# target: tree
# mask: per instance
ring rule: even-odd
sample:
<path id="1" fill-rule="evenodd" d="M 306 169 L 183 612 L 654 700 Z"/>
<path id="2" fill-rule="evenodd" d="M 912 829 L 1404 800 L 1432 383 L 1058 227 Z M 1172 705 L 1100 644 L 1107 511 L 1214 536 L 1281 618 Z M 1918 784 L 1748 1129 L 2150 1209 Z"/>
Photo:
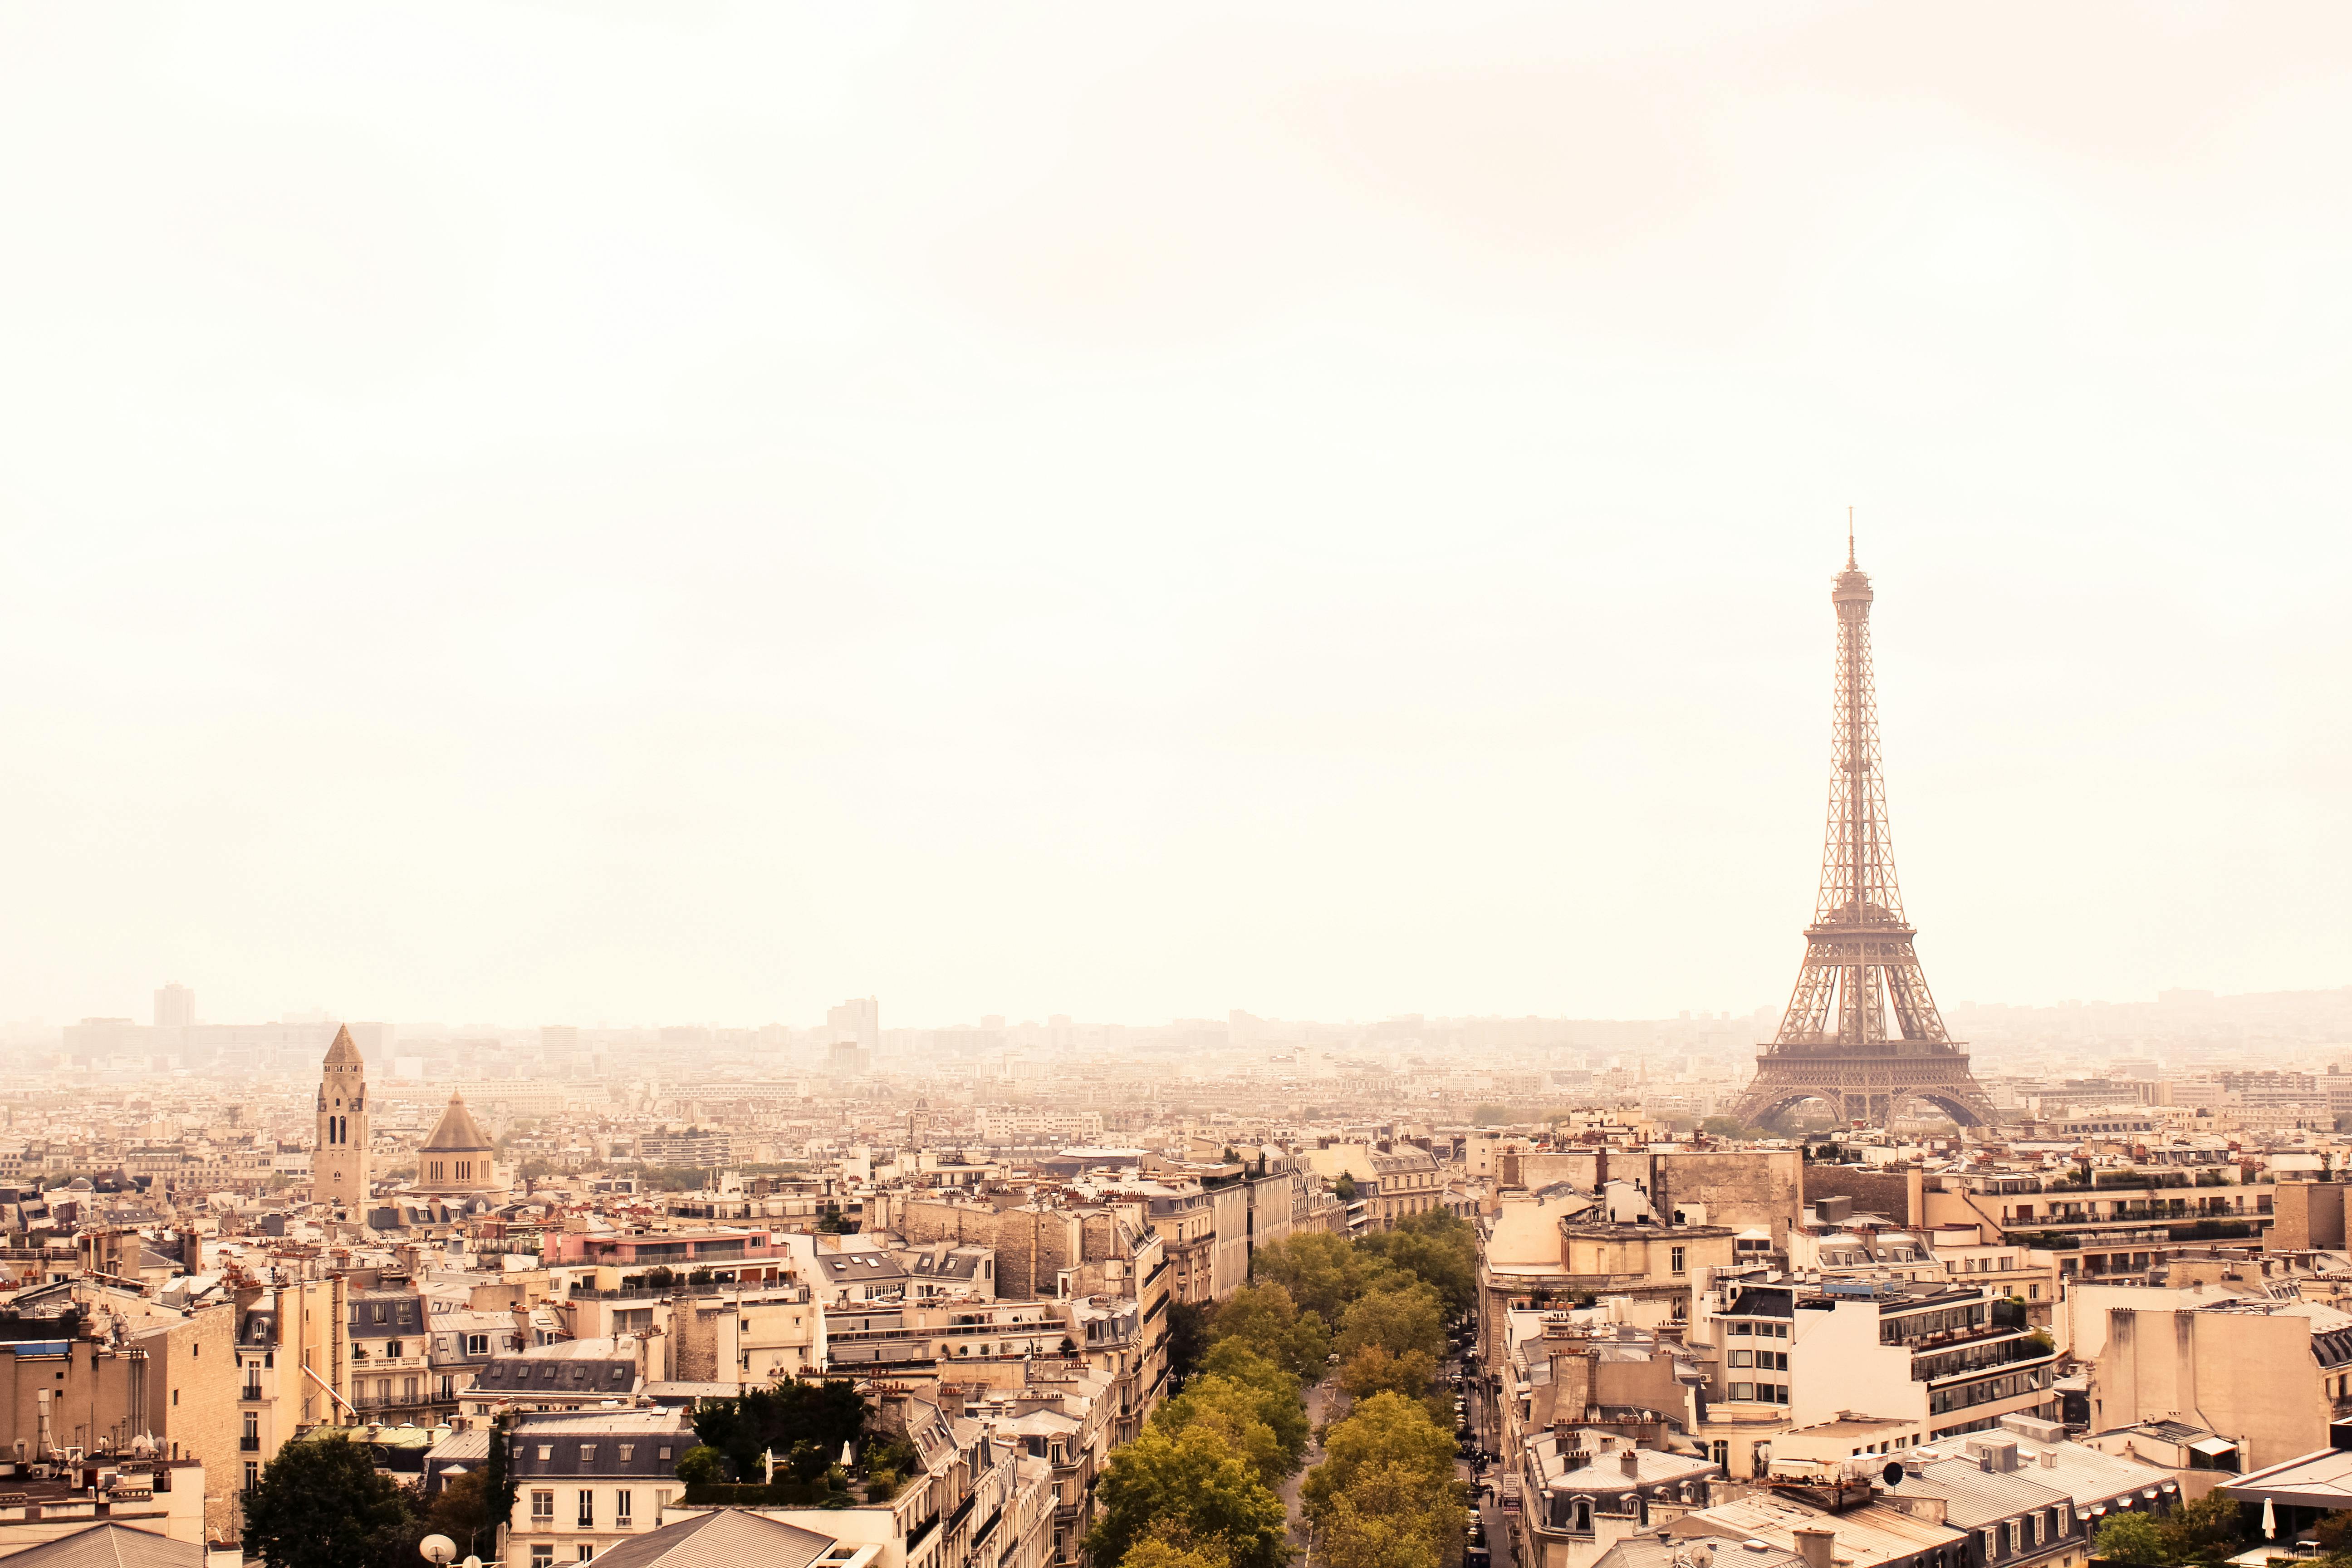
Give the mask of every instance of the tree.
<path id="1" fill-rule="evenodd" d="M 1346 1309 L 1334 1346 L 1345 1359 L 1368 1346 L 1379 1346 L 1397 1357 L 1414 1351 L 1426 1351 L 1433 1363 L 1444 1348 L 1444 1315 L 1436 1291 L 1416 1281 L 1407 1289 L 1385 1290 L 1365 1296 Z"/>
<path id="2" fill-rule="evenodd" d="M 1428 1397 L 1436 1374 L 1436 1360 L 1426 1351 L 1415 1349 L 1397 1356 L 1380 1344 L 1365 1344 L 1339 1369 L 1339 1384 L 1353 1399 L 1363 1400 L 1383 1391 L 1395 1393 L 1418 1400 Z"/>
<path id="3" fill-rule="evenodd" d="M 1283 1286 L 1297 1308 L 1320 1316 L 1327 1324 L 1336 1323 L 1343 1309 L 1363 1292 L 1364 1258 L 1345 1238 L 1322 1232 L 1294 1236 L 1257 1252 L 1253 1269 L 1262 1279 Z"/>
<path id="4" fill-rule="evenodd" d="M 1455 1568 L 1461 1557 L 1465 1536 L 1461 1524 L 1463 1500 L 1459 1486 L 1411 1465 L 1390 1462 L 1364 1466 L 1332 1500 L 1322 1521 L 1321 1548 L 1329 1568 Z"/>
<path id="5" fill-rule="evenodd" d="M 2099 1526 L 2095 1542 L 2095 1554 L 2106 1561 L 2151 1568 L 2172 1561 L 2165 1532 L 2151 1516 L 2137 1512 L 2110 1514 Z"/>
<path id="6" fill-rule="evenodd" d="M 1152 1422 L 1173 1436 L 1198 1428 L 1213 1432 L 1224 1450 L 1245 1460 L 1266 1487 L 1276 1487 L 1297 1467 L 1291 1455 L 1285 1452 L 1271 1427 L 1260 1417 L 1258 1392 L 1225 1377 L 1202 1376 L 1183 1394 L 1163 1404 L 1154 1415 Z"/>
<path id="7" fill-rule="evenodd" d="M 1357 1244 L 1393 1268 L 1410 1273 L 1436 1290 L 1449 1315 L 1461 1316 L 1475 1306 L 1478 1239 L 1473 1226 L 1443 1209 L 1433 1209 L 1402 1219 L 1394 1231 L 1365 1237 Z"/>
<path id="8" fill-rule="evenodd" d="M 1203 1364 L 1203 1372 L 1247 1388 L 1255 1394 L 1257 1415 L 1272 1431 L 1288 1459 L 1288 1471 L 1297 1468 L 1312 1433 L 1301 1398 L 1299 1379 L 1235 1339 L 1217 1343 Z"/>
<path id="9" fill-rule="evenodd" d="M 2336 1510 L 2325 1514 L 2315 1523 L 2314 1530 L 2316 1543 L 2324 1554 L 2339 1560 L 2352 1555 L 2352 1511 Z"/>
<path id="10" fill-rule="evenodd" d="M 1197 1303 L 1171 1300 L 1168 1309 L 1169 1365 L 1171 1389 L 1180 1393 L 1193 1374 L 1208 1344 L 1208 1310 Z"/>
<path id="11" fill-rule="evenodd" d="M 493 1416 L 488 1440 L 488 1457 L 485 1463 L 483 1507 L 494 1525 L 511 1519 L 519 1489 L 512 1469 L 511 1415 L 502 1413 Z"/>
<path id="12" fill-rule="evenodd" d="M 687 1448 L 678 1460 L 676 1468 L 677 1479 L 690 1487 L 724 1481 L 727 1472 L 727 1460 L 718 1448 L 699 1443 Z"/>
<path id="13" fill-rule="evenodd" d="M 1285 1506 L 1245 1461 L 1227 1451 L 1217 1433 L 1199 1424 L 1174 1436 L 1154 1424 L 1133 1443 L 1113 1454 L 1099 1480 L 1097 1499 L 1103 1511 L 1087 1537 L 1087 1549 L 1096 1563 L 1123 1563 L 1135 1544 L 1159 1531 L 1164 1539 L 1204 1542 L 1221 1538 L 1233 1568 L 1283 1568 L 1288 1556 Z"/>
<path id="14" fill-rule="evenodd" d="M 1180 1531 L 1149 1533 L 1131 1547 L 1117 1568 L 1232 1568 L 1232 1557 L 1220 1539 L 1202 1543 L 1192 1542 Z"/>
<path id="15" fill-rule="evenodd" d="M 1331 1426 L 1325 1435 L 1326 1460 L 1309 1472 L 1301 1492 L 1308 1512 L 1320 1521 L 1359 1471 L 1374 1465 L 1395 1464 L 1440 1482 L 1452 1481 L 1456 1441 L 1420 1403 L 1392 1392 L 1382 1392 L 1356 1405 L 1348 1417 Z"/>
<path id="16" fill-rule="evenodd" d="M 2171 1562 L 2217 1563 L 2235 1553 L 2245 1532 L 2244 1513 L 2242 1504 L 2216 1491 L 2200 1500 L 2182 1504 L 2163 1520 L 2159 1527 Z"/>
<path id="17" fill-rule="evenodd" d="M 494 1552 L 499 1523 L 511 1517 L 510 1510 L 502 1513 L 493 1510 L 488 1478 L 481 1472 L 460 1475 L 446 1482 L 427 1506 L 424 1525 L 425 1532 L 445 1534 L 456 1543 L 461 1555 L 478 1555 Z"/>
<path id="18" fill-rule="evenodd" d="M 1357 1186 L 1351 1175 L 1343 1172 L 1337 1179 L 1334 1184 L 1334 1194 L 1342 1203 L 1352 1203 L 1358 1195 Z"/>
<path id="19" fill-rule="evenodd" d="M 287 1568 L 390 1568 L 415 1561 L 415 1542 L 422 1533 L 415 1493 L 376 1471 L 369 1451 L 337 1430 L 285 1445 L 244 1498 L 247 1551 Z"/>
<path id="20" fill-rule="evenodd" d="M 1217 1307 L 1205 1324 L 1212 1346 L 1236 1340 L 1254 1352 L 1301 1378 L 1318 1376 L 1328 1352 L 1328 1335 L 1320 1317 L 1300 1311 L 1286 1287 L 1272 1282 L 1243 1288 Z"/>
<path id="21" fill-rule="evenodd" d="M 1513 1120 L 1508 1107 L 1489 1102 L 1477 1105 L 1473 1111 L 1473 1123 L 1482 1128 L 1509 1123 Z"/>
<path id="22" fill-rule="evenodd" d="M 794 1480 L 814 1481 L 837 1458 L 844 1445 L 863 1441 L 872 1407 L 848 1380 L 808 1381 L 788 1379 L 733 1399 L 703 1401 L 693 1418 L 698 1440 L 723 1453 L 739 1481 L 759 1479 L 763 1472 L 762 1455 L 771 1450 L 787 1456 Z"/>

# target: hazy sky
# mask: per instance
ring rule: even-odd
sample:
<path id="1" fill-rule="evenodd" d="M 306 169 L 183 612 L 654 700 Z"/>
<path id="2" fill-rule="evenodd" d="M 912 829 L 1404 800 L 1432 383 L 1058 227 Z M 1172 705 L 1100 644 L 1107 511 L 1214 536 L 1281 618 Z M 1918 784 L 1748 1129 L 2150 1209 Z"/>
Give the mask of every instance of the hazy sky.
<path id="1" fill-rule="evenodd" d="M 886 1026 L 1025 1016 L 1743 1011 L 1785 1000 L 1811 907 L 1825 793 L 1834 571 L 1849 502 L 1878 589 L 1877 661 L 1897 858 L 1930 980 L 1948 1004 L 2352 982 L 2346 431 L 2352 428 L 2352 13 L 2338 5 L 0 5 L 0 1013 L 146 1016 L 152 987 L 178 978 L 223 1022 L 320 1004 L 355 1018 L 808 1022 L 845 994 L 880 994 Z"/>

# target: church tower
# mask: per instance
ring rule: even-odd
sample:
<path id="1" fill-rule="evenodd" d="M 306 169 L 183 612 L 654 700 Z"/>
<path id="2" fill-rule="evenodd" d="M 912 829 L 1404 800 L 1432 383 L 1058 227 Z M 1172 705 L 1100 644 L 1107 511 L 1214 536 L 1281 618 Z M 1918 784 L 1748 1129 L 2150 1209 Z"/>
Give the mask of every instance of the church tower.
<path id="1" fill-rule="evenodd" d="M 369 1121 L 365 1103 L 364 1061 L 345 1026 L 340 1029 L 324 1060 L 317 1106 L 318 1133 L 313 1152 L 311 1193 L 314 1200 L 360 1206 L 369 1192 Z"/>

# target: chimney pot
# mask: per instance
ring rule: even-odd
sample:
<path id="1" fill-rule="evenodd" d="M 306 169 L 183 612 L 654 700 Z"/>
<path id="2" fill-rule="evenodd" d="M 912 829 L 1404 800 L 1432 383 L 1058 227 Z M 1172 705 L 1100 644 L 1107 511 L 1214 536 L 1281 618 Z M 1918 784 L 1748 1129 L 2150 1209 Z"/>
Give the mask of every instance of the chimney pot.
<path id="1" fill-rule="evenodd" d="M 1629 1447 L 1621 1456 L 1621 1468 L 1623 1475 L 1629 1478 L 1636 1477 L 1639 1472 L 1638 1452 Z"/>

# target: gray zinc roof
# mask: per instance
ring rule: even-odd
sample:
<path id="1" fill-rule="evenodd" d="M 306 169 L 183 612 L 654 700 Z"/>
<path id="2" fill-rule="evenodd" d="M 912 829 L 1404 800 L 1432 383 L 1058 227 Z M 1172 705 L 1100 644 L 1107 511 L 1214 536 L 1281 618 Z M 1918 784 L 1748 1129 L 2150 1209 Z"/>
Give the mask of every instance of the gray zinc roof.
<path id="1" fill-rule="evenodd" d="M 822 1534 L 749 1512 L 723 1510 L 688 1518 L 618 1544 L 596 1559 L 605 1568 L 805 1568 L 833 1549 L 835 1542 Z"/>

